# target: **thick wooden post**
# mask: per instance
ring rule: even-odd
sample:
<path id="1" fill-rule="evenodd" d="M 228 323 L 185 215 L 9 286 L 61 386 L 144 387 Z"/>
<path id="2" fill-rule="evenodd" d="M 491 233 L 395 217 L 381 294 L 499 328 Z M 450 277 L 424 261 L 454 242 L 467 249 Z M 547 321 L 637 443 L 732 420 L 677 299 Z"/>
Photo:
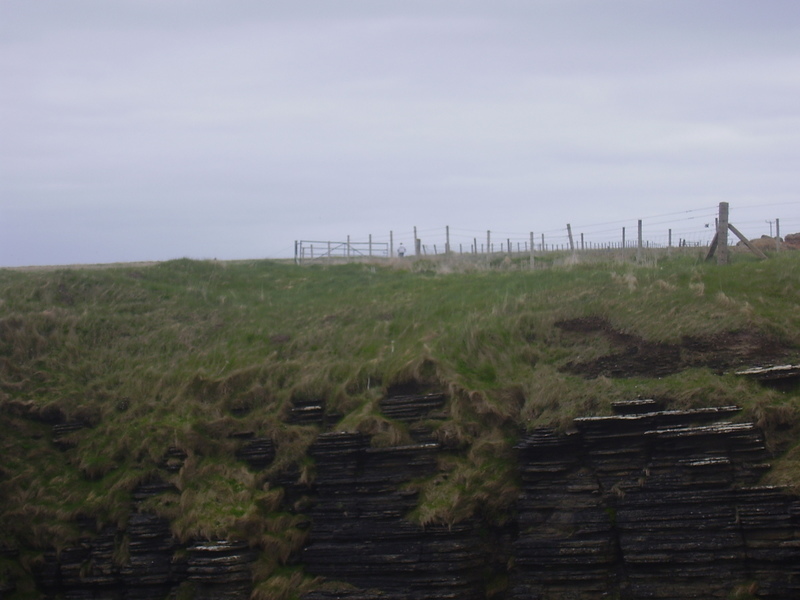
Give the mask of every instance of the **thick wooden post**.
<path id="1" fill-rule="evenodd" d="M 729 221 L 729 205 L 726 201 L 719 204 L 719 212 L 717 234 L 717 248 L 716 252 L 717 258 L 717 264 L 721 265 L 725 265 L 729 263 L 728 233 Z"/>
<path id="2" fill-rule="evenodd" d="M 571 226 L 568 222 L 567 227 L 568 235 L 570 250 L 574 253 L 575 249 L 572 231 Z"/>
<path id="3" fill-rule="evenodd" d="M 533 270 L 535 266 L 534 240 L 534 233 L 530 231 L 530 269 Z"/>
<path id="4" fill-rule="evenodd" d="M 781 247 L 780 238 L 780 223 L 778 218 L 776 218 L 776 239 L 775 237 L 776 245 L 776 251 L 780 251 Z"/>
<path id="5" fill-rule="evenodd" d="M 642 236 L 642 220 L 638 220 L 638 224 L 637 251 L 637 262 L 641 262 L 642 256 L 643 239 Z"/>
<path id="6" fill-rule="evenodd" d="M 393 235 L 393 231 L 390 230 L 389 254 L 389 258 L 390 258 L 394 257 L 394 250 Z"/>
<path id="7" fill-rule="evenodd" d="M 446 239 L 445 250 L 445 254 L 449 254 L 450 252 L 450 233 L 449 226 L 450 225 L 446 226 Z"/>

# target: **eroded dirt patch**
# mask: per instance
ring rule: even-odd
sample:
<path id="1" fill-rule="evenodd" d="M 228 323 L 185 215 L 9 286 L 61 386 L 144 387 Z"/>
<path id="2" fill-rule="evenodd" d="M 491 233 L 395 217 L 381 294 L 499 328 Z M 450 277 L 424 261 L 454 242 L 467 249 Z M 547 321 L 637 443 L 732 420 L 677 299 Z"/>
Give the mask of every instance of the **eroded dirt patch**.
<path id="1" fill-rule="evenodd" d="M 557 327 L 577 335 L 593 335 L 602 334 L 618 351 L 586 362 L 569 362 L 562 370 L 590 378 L 602 376 L 614 378 L 641 377 L 661 377 L 679 372 L 688 368 L 705 367 L 721 372 L 737 367 L 769 364 L 797 354 L 797 350 L 781 344 L 777 340 L 758 331 L 748 330 L 727 332 L 712 336 L 684 336 L 680 344 L 667 344 L 649 341 L 639 336 L 615 330 L 607 320 L 597 317 L 586 317 L 556 322 Z"/>

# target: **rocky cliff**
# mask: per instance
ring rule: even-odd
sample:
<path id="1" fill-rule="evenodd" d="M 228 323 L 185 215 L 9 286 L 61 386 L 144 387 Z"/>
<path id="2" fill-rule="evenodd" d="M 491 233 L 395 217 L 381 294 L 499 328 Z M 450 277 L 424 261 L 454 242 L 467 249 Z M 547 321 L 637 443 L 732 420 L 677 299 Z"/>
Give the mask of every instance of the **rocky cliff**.
<path id="1" fill-rule="evenodd" d="M 302 509 L 308 518 L 309 534 L 302 553 L 292 559 L 321 580 L 317 590 L 306 595 L 306 600 L 383 598 L 421 600 L 504 598 L 511 600 L 599 598 L 662 599 L 750 597 L 778 599 L 800 597 L 800 499 L 757 483 L 769 464 L 762 434 L 751 424 L 729 422 L 735 407 L 667 411 L 651 400 L 616 404 L 616 415 L 576 419 L 569 434 L 539 429 L 524 436 L 516 447 L 520 491 L 512 518 L 501 528 L 478 515 L 472 520 L 450 525 L 419 526 L 406 518 L 418 499 L 412 483 L 436 473 L 440 456 L 447 451 L 418 427 L 418 444 L 374 449 L 366 435 L 343 432 L 322 433 L 310 450 L 318 473 L 313 484 L 297 487 L 286 478 L 286 498 L 310 497 Z M 167 521 L 141 508 L 149 497 L 170 491 L 170 485 L 155 479 L 137 488 L 126 531 L 108 527 L 84 537 L 73 547 L 47 553 L 35 566 L 38 586 L 45 597 L 153 599 L 176 596 L 202 598 L 247 598 L 252 590 L 252 567 L 257 553 L 234 540 L 203 540 L 178 545 Z M 395 418 L 412 422 L 443 407 L 443 396 L 431 395 L 388 400 L 381 406 Z M 236 455 L 255 469 L 263 469 L 275 456 L 271 439 L 243 435 Z M 325 408 L 311 403 L 299 407 L 292 419 L 323 420 Z M 184 456 L 179 448 L 169 448 L 163 469 L 178 469 Z M 85 523 L 85 531 L 97 531 L 92 523 Z"/>

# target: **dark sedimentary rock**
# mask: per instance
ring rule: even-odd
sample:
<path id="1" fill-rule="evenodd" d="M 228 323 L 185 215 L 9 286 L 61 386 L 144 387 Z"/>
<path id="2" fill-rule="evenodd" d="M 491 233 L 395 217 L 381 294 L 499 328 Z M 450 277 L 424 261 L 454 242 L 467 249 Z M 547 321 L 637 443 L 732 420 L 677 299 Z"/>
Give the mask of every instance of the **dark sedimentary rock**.
<path id="1" fill-rule="evenodd" d="M 259 470 L 265 468 L 271 464 L 275 456 L 275 449 L 273 441 L 269 438 L 262 437 L 258 437 L 250 440 L 243 444 L 236 452 L 236 458 L 245 462 L 254 470 Z"/>
<path id="2" fill-rule="evenodd" d="M 294 400 L 291 407 L 287 418 L 287 422 L 300 425 L 323 425 L 325 420 L 325 402 L 321 400 Z"/>
<path id="3" fill-rule="evenodd" d="M 415 394 L 395 395 L 384 398 L 380 402 L 380 407 L 381 411 L 386 417 L 406 422 L 411 422 L 427 418 L 431 412 L 443 408 L 445 401 L 445 396 L 441 393 L 432 393 L 428 394 Z"/>
<path id="4" fill-rule="evenodd" d="M 251 566 L 257 555 L 243 543 L 223 541 L 196 543 L 188 548 L 187 573 L 187 580 L 195 585 L 194 599 L 199 600 L 215 600 L 219 599 L 242 600 L 249 598 L 251 589 Z"/>
<path id="5" fill-rule="evenodd" d="M 308 544 L 297 559 L 312 574 L 337 583 L 308 594 L 305 600 L 429 600 L 486 598 L 486 580 L 510 575 L 507 591 L 497 582 L 495 600 L 578 600 L 613 597 L 629 600 L 733 597 L 743 590 L 765 600 L 800 598 L 800 500 L 776 488 L 758 485 L 769 458 L 761 433 L 751 424 L 726 422 L 739 410 L 734 407 L 666 411 L 655 401 L 637 400 L 614 404 L 615 416 L 576 418 L 574 432 L 567 435 L 544 429 L 531 432 L 517 445 L 521 491 L 511 525 L 504 531 L 479 520 L 447 526 L 418 526 L 408 518 L 419 500 L 410 483 L 435 474 L 442 447 L 432 442 L 392 448 L 371 448 L 368 436 L 344 432 L 321 434 L 311 449 L 318 475 L 313 483 L 298 484 L 299 471 L 273 475 L 269 483 L 285 487 L 285 509 L 306 514 L 311 525 Z M 131 514 L 124 532 L 111 527 L 99 529 L 92 517 L 80 517 L 81 539 L 70 548 L 45 553 L 36 567 L 37 581 L 45 597 L 155 600 L 190 591 L 195 598 L 246 599 L 252 588 L 250 576 L 255 552 L 243 544 L 227 541 L 209 541 L 181 544 L 173 537 L 167 520 L 145 511 L 143 502 L 154 495 L 178 492 L 171 484 L 156 478 L 143 482 L 132 494 Z M 441 395 L 395 394 L 380 403 L 385 416 L 407 422 L 416 435 L 429 442 L 428 420 L 444 407 Z M 261 470 L 274 461 L 274 442 L 247 431 L 232 435 L 239 445 L 236 457 Z M 182 449 L 168 448 L 160 467 L 175 472 L 186 457 Z M 319 424 L 317 405 L 307 404 L 308 424 Z M 0 549 L 0 555 L 13 559 L 16 548 Z M 14 589 L 8 581 L 0 594 Z"/>
<path id="6" fill-rule="evenodd" d="M 791 598 L 800 595 L 800 546 L 796 541 L 800 532 L 797 500 L 777 489 L 753 485 L 768 466 L 762 436 L 752 425 L 712 422 L 735 412 L 735 407 L 686 411 L 639 412 L 634 415 L 576 419 L 577 433 L 562 436 L 548 430 L 533 431 L 519 446 L 523 493 L 519 503 L 519 537 L 514 544 L 516 567 L 512 579 L 511 598 L 595 598 L 605 593 L 623 598 L 674 600 L 692 597 L 727 598 L 738 586 L 765 598 Z"/>
<path id="7" fill-rule="evenodd" d="M 379 589 L 383 598 L 425 599 L 454 598 L 483 598 L 481 568 L 485 563 L 472 525 L 420 527 L 403 518 L 416 504 L 416 493 L 405 490 L 403 484 L 435 471 L 437 446 L 432 444 L 380 449 L 368 448 L 369 439 L 358 434 L 335 433 L 322 435 L 311 451 L 317 462 L 318 476 L 315 486 L 317 502 L 310 512 L 313 522 L 309 544 L 302 556 L 309 572 L 351 584 L 362 590 L 342 597 L 356 598 L 369 597 L 368 589 Z M 320 594 L 309 598 L 331 597 Z"/>
<path id="8" fill-rule="evenodd" d="M 134 505 L 125 530 L 108 527 L 96 534 L 83 536 L 78 544 L 61 550 L 46 552 L 35 568 L 37 583 L 47 598 L 129 600 L 161 600 L 175 593 L 180 584 L 191 584 L 194 598 L 204 600 L 217 599 L 246 600 L 251 592 L 251 566 L 256 554 L 244 544 L 221 541 L 211 541 L 186 545 L 179 544 L 172 534 L 168 520 L 148 512 L 138 512 L 137 508 L 141 502 L 157 494 L 176 491 L 172 485 L 157 479 L 141 483 L 132 495 Z M 87 529 L 92 519 L 85 518 Z"/>
<path id="9" fill-rule="evenodd" d="M 179 472 L 188 456 L 188 455 L 183 449 L 172 446 L 167 449 L 167 451 L 162 458 L 161 464 L 159 466 L 169 472 L 174 473 Z"/>
<path id="10" fill-rule="evenodd" d="M 89 426 L 81 421 L 72 421 L 59 423 L 52 426 L 52 436 L 54 444 L 61 450 L 65 451 L 75 447 L 76 443 L 69 438 L 69 434 L 87 427 Z"/>

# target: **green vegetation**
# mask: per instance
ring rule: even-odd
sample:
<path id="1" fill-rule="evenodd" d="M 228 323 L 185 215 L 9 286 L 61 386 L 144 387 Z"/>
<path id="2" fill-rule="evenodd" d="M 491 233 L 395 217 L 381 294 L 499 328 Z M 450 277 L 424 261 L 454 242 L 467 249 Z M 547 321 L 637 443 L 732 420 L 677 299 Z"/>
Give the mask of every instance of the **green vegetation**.
<path id="1" fill-rule="evenodd" d="M 784 253 L 763 261 L 739 254 L 724 268 L 679 254 L 648 257 L 646 264 L 604 259 L 576 263 L 563 257 L 537 262 L 537 271 L 507 260 L 490 269 L 446 259 L 304 267 L 269 261 L 221 262 L 177 260 L 146 267 L 36 271 L 0 270 L 0 546 L 32 551 L 68 545 L 80 535 L 74 518 L 92 514 L 101 525 L 126 523 L 133 489 L 158 474 L 178 490 L 152 499 L 146 507 L 170 518 L 179 539 L 240 538 L 265 551 L 257 569 L 257 596 L 281 597 L 285 590 L 309 584 L 303 573 L 285 564 L 304 541 L 300 515 L 286 512 L 275 475 L 289 472 L 308 482 L 315 472 L 305 452 L 319 430 L 284 422 L 293 400 L 325 399 L 328 411 L 344 416 L 336 428 L 372 433 L 375 446 L 409 443 L 408 426 L 381 416 L 378 403 L 391 386 L 410 385 L 447 394 L 446 419 L 429 423 L 447 449 L 437 476 L 411 484 L 420 491 L 418 507 L 409 517 L 421 523 L 456 522 L 478 512 L 502 523 L 515 491 L 512 447 L 524 430 L 540 426 L 567 427 L 574 416 L 609 413 L 612 401 L 655 396 L 671 407 L 735 404 L 744 407 L 742 418 L 757 421 L 780 456 L 770 477 L 773 483 L 800 487 L 800 395 L 768 389 L 717 369 L 699 366 L 659 377 L 589 378 L 565 368 L 620 351 L 603 331 L 573 332 L 555 324 L 568 319 L 600 318 L 616 332 L 663 344 L 681 344 L 686 336 L 711 338 L 732 332 L 745 332 L 783 350 L 784 359 L 797 361 L 800 336 L 800 254 Z M 236 434 L 247 431 L 274 439 L 277 455 L 271 468 L 257 474 L 235 458 Z M 82 422 L 90 426 L 64 435 L 58 448 L 52 444 L 51 427 L 57 420 Z M 172 446 L 188 454 L 179 472 L 164 471 L 164 456 Z"/>

